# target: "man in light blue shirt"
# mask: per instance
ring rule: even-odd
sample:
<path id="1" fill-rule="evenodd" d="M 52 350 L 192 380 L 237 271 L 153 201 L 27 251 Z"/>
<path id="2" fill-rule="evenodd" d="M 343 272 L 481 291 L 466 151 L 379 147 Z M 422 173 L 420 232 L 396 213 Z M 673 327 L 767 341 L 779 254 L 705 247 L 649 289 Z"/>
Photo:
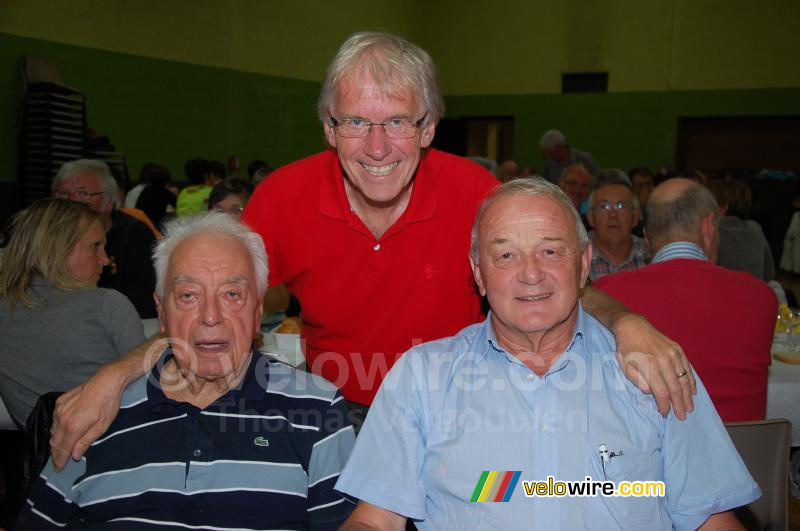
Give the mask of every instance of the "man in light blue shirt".
<path id="1" fill-rule="evenodd" d="M 493 310 L 486 320 L 450 337 L 411 349 L 392 369 L 381 388 L 336 488 L 362 501 L 343 528 L 402 529 L 409 517 L 421 529 L 702 529 L 738 528 L 730 509 L 753 501 L 761 494 L 733 446 L 702 385 L 698 384 L 694 413 L 685 421 L 659 415 L 653 397 L 641 393 L 625 378 L 614 357 L 615 345 L 612 334 L 581 308 L 577 298 L 590 270 L 591 248 L 580 218 L 563 192 L 543 180 L 515 180 L 500 186 L 482 206 L 473 231 L 472 263 L 475 280 Z M 663 481 L 664 495 L 647 497 L 597 496 L 527 496 L 524 482 L 547 482 L 550 475 L 555 482 L 611 481 L 619 489 L 622 481 Z M 674 377 L 687 377 L 684 370 Z"/>

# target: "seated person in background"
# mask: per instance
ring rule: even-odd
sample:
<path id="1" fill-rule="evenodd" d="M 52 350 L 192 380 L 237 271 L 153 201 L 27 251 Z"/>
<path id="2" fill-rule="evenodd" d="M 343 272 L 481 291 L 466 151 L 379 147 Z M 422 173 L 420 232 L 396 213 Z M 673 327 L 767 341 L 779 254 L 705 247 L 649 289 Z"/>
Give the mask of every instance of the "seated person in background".
<path id="1" fill-rule="evenodd" d="M 599 172 L 594 189 L 589 198 L 589 210 L 586 216 L 593 231 L 589 233 L 592 244 L 592 260 L 589 277 L 593 281 L 603 276 L 620 271 L 634 270 L 646 265 L 649 260 L 649 247 L 644 239 L 632 234 L 632 230 L 639 220 L 639 204 L 629 179 L 625 173 L 617 169 L 609 169 Z"/>
<path id="2" fill-rule="evenodd" d="M 159 276 L 156 293 L 161 329 L 172 347 L 162 354 L 157 347 L 151 353 L 159 359 L 153 370 L 125 389 L 117 419 L 79 462 L 72 461 L 58 474 L 49 461 L 17 523 L 20 529 L 49 529 L 106 523 L 114 528 L 246 528 L 337 529 L 354 507 L 332 488 L 355 440 L 340 393 L 327 381 L 284 365 L 253 350 L 252 340 L 260 325 L 262 298 L 266 289 L 267 259 L 261 238 L 224 214 L 212 213 L 202 216 L 177 219 L 167 224 L 166 233 L 153 254 Z"/>
<path id="3" fill-rule="evenodd" d="M 515 161 L 511 160 L 507 160 L 500 163 L 496 171 L 495 170 L 495 175 L 500 182 L 506 182 L 515 178 L 520 174 L 519 166 Z"/>
<path id="4" fill-rule="evenodd" d="M 157 237 L 146 224 L 119 210 L 120 198 L 119 188 L 107 165 L 100 160 L 80 159 L 63 164 L 52 183 L 53 196 L 86 202 L 92 209 L 111 217 L 111 227 L 107 233 L 106 253 L 110 262 L 104 270 L 98 283 L 100 287 L 115 289 L 125 295 L 133 304 L 142 319 L 152 318 L 156 316 L 155 306 L 152 295 L 155 283 L 155 276 L 149 256 Z"/>
<path id="5" fill-rule="evenodd" d="M 542 172 L 542 176 L 549 181 L 555 183 L 560 177 L 565 168 L 575 163 L 581 163 L 593 176 L 597 175 L 600 169 L 598 165 L 590 153 L 573 147 L 568 144 L 564 135 L 558 130 L 553 129 L 545 132 L 542 137 L 539 144 L 546 159 Z"/>
<path id="6" fill-rule="evenodd" d="M 39 396 L 47 392 L 67 390 L 82 382 L 103 365 L 115 359 L 143 341 L 142 326 L 135 309 L 128 299 L 115 290 L 96 288 L 103 267 L 109 263 L 104 248 L 109 219 L 80 202 L 52 198 L 38 201 L 15 217 L 12 236 L 0 269 L 0 329 L 2 333 L 0 344 L 0 393 L 16 424 L 22 429 Z"/>
<path id="7" fill-rule="evenodd" d="M 491 311 L 485 321 L 464 329 L 455 336 L 411 348 L 392 368 L 379 391 L 336 489 L 361 501 L 343 529 L 402 529 L 408 518 L 420 529 L 701 529 L 740 528 L 729 510 L 758 498 L 759 490 L 732 444 L 700 381 L 693 411 L 685 422 L 659 413 L 654 400 L 627 381 L 614 359 L 616 344 L 610 331 L 583 310 L 577 296 L 587 280 L 591 254 L 587 235 L 569 198 L 556 186 L 540 179 L 505 182 L 484 202 L 475 222 L 470 260 L 480 292 L 488 297 Z M 553 481 L 614 481 L 663 481 L 664 493 L 655 497 L 572 496 L 527 497 L 523 487 L 504 483 L 510 472 L 484 485 L 481 478 L 490 470 L 521 471 L 517 480 Z M 674 378 L 686 380 L 686 369 Z M 477 501 L 501 501 L 508 503 L 470 503 Z"/>
<path id="8" fill-rule="evenodd" d="M 229 178 L 221 181 L 214 186 L 209 196 L 208 210 L 209 209 L 228 213 L 238 221 L 240 220 L 244 207 L 252 192 L 253 187 L 245 181 L 234 178 Z"/>
<path id="9" fill-rule="evenodd" d="M 752 195 L 748 186 L 743 182 L 732 179 L 710 181 L 708 185 L 720 208 L 719 231 L 719 250 L 718 265 L 739 271 L 746 271 L 767 282 L 775 278 L 775 268 L 771 250 L 761 227 L 756 221 L 748 219 L 752 203 Z"/>
<path id="10" fill-rule="evenodd" d="M 143 166 L 141 178 L 147 182 L 147 186 L 142 190 L 135 206 L 143 211 L 156 226 L 161 226 L 166 216 L 171 213 L 174 217 L 177 197 L 168 187 L 171 179 L 171 173 L 166 166 L 151 163 Z"/>
<path id="11" fill-rule="evenodd" d="M 557 184 L 572 200 L 575 207 L 580 213 L 584 213 L 585 202 L 591 192 L 594 177 L 582 163 L 575 163 L 566 167 L 562 172 Z M 583 218 L 585 228 L 588 227 L 588 222 Z"/>
<path id="12" fill-rule="evenodd" d="M 208 198 L 214 185 L 226 178 L 226 171 L 224 166 L 221 162 L 202 159 L 191 159 L 185 165 L 184 169 L 190 185 L 179 192 L 176 209 L 177 216 L 187 216 L 196 214 L 207 210 Z"/>
<path id="13" fill-rule="evenodd" d="M 771 361 L 771 342 L 777 314 L 777 297 L 766 284 L 749 274 L 714 266 L 719 240 L 717 203 L 706 187 L 686 179 L 676 178 L 665 181 L 655 189 L 646 207 L 645 218 L 646 233 L 655 253 L 652 264 L 639 270 L 605 277 L 593 283 L 593 287 L 604 291 L 646 318 L 681 344 L 697 373 L 703 380 L 719 414 L 725 422 L 765 419 L 768 369 Z"/>
<path id="14" fill-rule="evenodd" d="M 247 167 L 249 181 L 253 187 L 257 186 L 268 175 L 272 172 L 272 169 L 267 162 L 257 159 L 250 162 Z"/>
<path id="15" fill-rule="evenodd" d="M 647 167 L 639 166 L 630 170 L 628 174 L 632 182 L 634 191 L 637 197 L 639 205 L 643 208 L 647 203 L 648 199 L 654 188 L 654 178 L 652 173 Z"/>

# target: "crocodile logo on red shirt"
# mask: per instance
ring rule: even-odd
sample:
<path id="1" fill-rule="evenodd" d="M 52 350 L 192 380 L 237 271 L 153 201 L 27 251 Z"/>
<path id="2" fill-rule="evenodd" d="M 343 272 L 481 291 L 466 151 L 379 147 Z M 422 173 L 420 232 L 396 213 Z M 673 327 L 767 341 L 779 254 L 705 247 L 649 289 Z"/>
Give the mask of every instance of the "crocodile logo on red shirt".
<path id="1" fill-rule="evenodd" d="M 433 278 L 434 276 L 438 274 L 438 270 L 435 269 L 432 264 L 426 264 L 424 267 L 424 272 L 425 278 L 429 280 Z"/>

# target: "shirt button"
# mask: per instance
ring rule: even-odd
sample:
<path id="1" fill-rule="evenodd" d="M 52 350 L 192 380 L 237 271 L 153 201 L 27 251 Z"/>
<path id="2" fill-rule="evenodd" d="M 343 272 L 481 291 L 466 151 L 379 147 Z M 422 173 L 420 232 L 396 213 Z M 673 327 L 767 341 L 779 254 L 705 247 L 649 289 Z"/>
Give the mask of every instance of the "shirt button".
<path id="1" fill-rule="evenodd" d="M 546 434 L 550 432 L 549 427 L 547 424 L 543 424 L 541 427 L 541 432 Z"/>
<path id="2" fill-rule="evenodd" d="M 373 248 L 374 251 L 376 251 L 380 250 L 381 246 L 380 244 L 376 244 Z"/>
<path id="3" fill-rule="evenodd" d="M 195 457 L 199 457 L 203 454 L 202 453 L 200 449 L 195 449 L 193 452 L 193 456 Z"/>
<path id="4" fill-rule="evenodd" d="M 528 380 L 532 380 L 534 379 L 534 375 L 532 374 L 528 374 L 527 377 Z"/>

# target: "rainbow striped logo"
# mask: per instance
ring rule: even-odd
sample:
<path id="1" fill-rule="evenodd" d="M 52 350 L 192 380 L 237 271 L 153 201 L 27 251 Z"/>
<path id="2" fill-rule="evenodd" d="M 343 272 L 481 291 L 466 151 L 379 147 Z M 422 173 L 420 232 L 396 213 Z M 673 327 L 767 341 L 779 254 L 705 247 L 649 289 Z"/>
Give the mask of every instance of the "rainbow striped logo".
<path id="1" fill-rule="evenodd" d="M 483 471 L 473 492 L 470 502 L 508 502 L 512 495 L 521 475 L 521 471 Z"/>

